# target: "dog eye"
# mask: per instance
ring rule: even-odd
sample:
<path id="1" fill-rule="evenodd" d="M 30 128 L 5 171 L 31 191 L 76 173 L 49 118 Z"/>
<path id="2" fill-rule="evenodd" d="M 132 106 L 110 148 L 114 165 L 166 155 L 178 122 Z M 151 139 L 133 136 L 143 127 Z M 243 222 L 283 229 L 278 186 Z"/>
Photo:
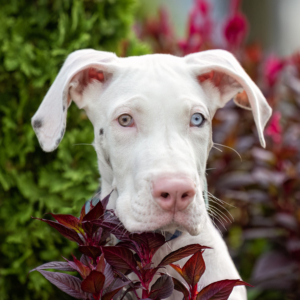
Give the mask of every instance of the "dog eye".
<path id="1" fill-rule="evenodd" d="M 196 113 L 192 115 L 191 120 L 191 124 L 192 126 L 196 126 L 198 127 L 202 125 L 204 123 L 205 119 L 202 114 L 198 113 Z"/>
<path id="2" fill-rule="evenodd" d="M 132 125 L 133 121 L 133 119 L 130 115 L 126 114 L 122 114 L 124 115 L 119 116 L 118 121 L 120 125 L 124 127 L 128 127 Z"/>

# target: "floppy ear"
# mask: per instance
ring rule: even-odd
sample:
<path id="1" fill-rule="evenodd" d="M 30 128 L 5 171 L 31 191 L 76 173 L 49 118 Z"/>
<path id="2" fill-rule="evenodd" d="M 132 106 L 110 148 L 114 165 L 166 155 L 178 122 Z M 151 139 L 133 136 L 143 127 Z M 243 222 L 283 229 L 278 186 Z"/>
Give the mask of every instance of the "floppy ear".
<path id="1" fill-rule="evenodd" d="M 211 83 L 219 91 L 220 95 L 217 105 L 219 107 L 223 107 L 232 97 L 237 105 L 243 108 L 252 110 L 258 133 L 261 145 L 265 148 L 265 142 L 263 132 L 265 126 L 272 113 L 272 110 L 262 93 L 256 85 L 247 74 L 233 55 L 225 50 L 209 50 L 189 55 L 184 58 L 187 64 L 192 65 L 192 72 L 203 86 L 207 83 Z"/>
<path id="2" fill-rule="evenodd" d="M 115 68 L 114 62 L 118 59 L 115 54 L 108 52 L 98 51 L 90 49 L 76 51 L 69 55 L 52 85 L 46 95 L 37 111 L 32 119 L 32 124 L 41 146 L 43 150 L 49 152 L 55 150 L 59 144 L 64 134 L 66 125 L 67 109 L 73 99 L 79 108 L 84 107 L 83 93 L 88 84 L 96 81 L 103 85 L 105 81 L 107 74 L 111 74 Z"/>

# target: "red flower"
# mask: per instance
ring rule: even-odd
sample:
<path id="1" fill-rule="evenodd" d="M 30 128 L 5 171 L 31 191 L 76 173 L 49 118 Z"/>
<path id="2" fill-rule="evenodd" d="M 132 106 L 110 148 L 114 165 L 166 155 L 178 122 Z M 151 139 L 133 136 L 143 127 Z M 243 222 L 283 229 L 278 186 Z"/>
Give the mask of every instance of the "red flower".
<path id="1" fill-rule="evenodd" d="M 282 140 L 282 128 L 280 122 L 281 117 L 281 113 L 277 111 L 278 112 L 274 112 L 269 125 L 266 130 L 266 135 L 270 136 L 274 143 L 279 144 L 281 144 Z"/>
<path id="2" fill-rule="evenodd" d="M 265 63 L 264 70 L 264 76 L 269 87 L 273 87 L 277 82 L 279 76 L 285 64 L 285 62 L 284 60 L 279 58 L 274 55 L 270 55 L 272 56 L 269 56 Z"/>

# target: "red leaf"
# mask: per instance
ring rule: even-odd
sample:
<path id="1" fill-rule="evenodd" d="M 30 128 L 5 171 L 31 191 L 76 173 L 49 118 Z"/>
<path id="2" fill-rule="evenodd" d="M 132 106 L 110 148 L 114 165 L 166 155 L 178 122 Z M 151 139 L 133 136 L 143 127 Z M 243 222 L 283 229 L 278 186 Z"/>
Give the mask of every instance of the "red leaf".
<path id="1" fill-rule="evenodd" d="M 157 279 L 157 281 L 152 285 L 151 290 L 149 297 L 149 298 L 154 299 L 164 299 L 170 297 L 174 289 L 174 284 L 172 279 L 173 278 L 166 274 L 164 274 L 164 275 Z"/>
<path id="2" fill-rule="evenodd" d="M 85 221 L 83 222 L 82 223 L 82 227 L 84 231 L 90 239 L 91 238 L 92 238 L 94 233 L 97 231 L 100 226 L 101 225 L 98 225 L 89 221 Z"/>
<path id="3" fill-rule="evenodd" d="M 54 269 L 64 271 L 74 272 L 74 268 L 70 267 L 68 263 L 69 262 L 54 261 L 52 262 L 46 263 L 42 265 L 37 267 L 37 268 L 31 270 L 29 273 L 33 271 L 43 270 L 48 269 Z"/>
<path id="4" fill-rule="evenodd" d="M 104 212 L 103 206 L 101 201 L 99 201 L 83 218 L 82 220 L 83 222 L 86 221 L 96 220 L 103 216 Z"/>
<path id="5" fill-rule="evenodd" d="M 189 284 L 193 287 L 197 284 L 205 271 L 205 263 L 202 255 L 202 251 L 200 250 L 201 251 L 196 252 L 186 263 L 182 269 L 183 275 L 184 273 L 184 278 L 187 282 Z"/>
<path id="6" fill-rule="evenodd" d="M 80 273 L 81 277 L 84 279 L 90 274 L 91 270 L 90 268 L 86 266 L 81 262 L 73 255 L 72 254 L 74 262 L 68 260 L 68 264 L 73 268 L 79 273 Z"/>
<path id="7" fill-rule="evenodd" d="M 88 297 L 85 292 L 81 289 L 81 281 L 77 277 L 62 273 L 56 272 L 50 272 L 46 271 L 38 270 L 44 277 L 61 290 L 71 296 L 77 299 L 87 299 Z"/>
<path id="8" fill-rule="evenodd" d="M 168 265 L 170 266 L 185 279 L 186 282 L 189 282 L 189 278 L 185 278 L 186 275 L 183 273 L 183 271 L 179 265 L 173 264 Z"/>
<path id="9" fill-rule="evenodd" d="M 88 293 L 91 293 L 98 296 L 101 292 L 105 281 L 105 276 L 101 273 L 97 271 L 92 271 L 87 278 L 82 281 L 81 286 L 82 290 Z"/>
<path id="10" fill-rule="evenodd" d="M 79 246 L 78 250 L 82 253 L 90 257 L 95 261 L 96 261 L 97 257 L 99 257 L 102 253 L 102 251 L 100 247 L 94 246 Z"/>
<path id="11" fill-rule="evenodd" d="M 175 278 L 173 276 L 172 278 L 174 285 L 174 289 L 178 291 L 183 293 L 184 297 L 185 300 L 189 299 L 189 291 L 187 287 L 181 282 Z"/>
<path id="12" fill-rule="evenodd" d="M 56 222 L 49 220 L 37 218 L 32 218 L 35 219 L 40 220 L 47 223 L 68 239 L 77 243 L 82 246 L 83 242 L 76 232 L 76 231 Z"/>
<path id="13" fill-rule="evenodd" d="M 150 283 L 152 280 L 154 276 L 157 272 L 159 268 L 160 267 L 158 267 L 151 269 L 151 268 L 147 270 L 144 269 L 143 271 L 144 271 L 142 275 L 143 279 L 144 282 L 146 283 Z"/>
<path id="14" fill-rule="evenodd" d="M 108 246 L 106 247 L 102 247 L 102 250 L 104 254 L 104 256 L 106 260 L 111 266 L 124 273 L 129 270 L 131 270 L 137 273 L 136 267 L 137 265 L 133 254 L 130 250 L 123 247 L 120 247 Z"/>
<path id="15" fill-rule="evenodd" d="M 99 258 L 96 268 L 96 270 L 102 273 L 104 273 L 105 267 L 104 255 L 102 254 Z"/>
<path id="16" fill-rule="evenodd" d="M 222 280 L 213 283 L 207 286 L 201 290 L 198 294 L 196 299 L 199 300 L 227 300 L 231 293 L 234 287 L 237 286 L 242 285 L 251 286 L 251 285 L 247 283 L 240 280 Z"/>
<path id="17" fill-rule="evenodd" d="M 61 214 L 54 214 L 50 213 L 51 216 L 57 221 L 61 224 L 67 227 L 78 231 L 82 231 L 81 228 L 79 219 L 71 215 Z"/>
<path id="18" fill-rule="evenodd" d="M 162 260 L 158 266 L 162 267 L 163 266 L 168 265 L 181 259 L 194 254 L 195 253 L 203 249 L 211 249 L 211 248 L 197 244 L 193 244 L 186 246 L 174 251 L 169 254 Z"/>

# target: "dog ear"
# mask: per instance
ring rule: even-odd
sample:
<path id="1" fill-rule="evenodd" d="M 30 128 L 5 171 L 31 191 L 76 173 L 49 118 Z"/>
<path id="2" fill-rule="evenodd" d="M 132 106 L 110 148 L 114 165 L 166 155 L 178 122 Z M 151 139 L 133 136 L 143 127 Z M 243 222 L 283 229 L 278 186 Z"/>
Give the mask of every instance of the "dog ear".
<path id="1" fill-rule="evenodd" d="M 243 108 L 252 110 L 258 133 L 261 145 L 265 148 L 265 142 L 263 132 L 265 126 L 272 113 L 272 110 L 262 93 L 256 85 L 247 74 L 233 55 L 227 51 L 221 50 L 209 50 L 189 55 L 184 58 L 187 64 L 192 65 L 192 69 L 193 75 L 197 77 L 199 82 L 203 87 L 207 83 L 209 83 L 219 90 L 220 96 L 219 103 L 216 103 L 217 107 L 223 107 L 232 97 L 237 105 Z"/>
<path id="2" fill-rule="evenodd" d="M 98 51 L 90 49 L 87 49 L 74 52 L 68 56 L 65 62 L 52 85 L 48 91 L 39 108 L 32 119 L 32 124 L 41 146 L 44 151 L 49 152 L 56 149 L 64 135 L 66 125 L 67 109 L 73 100 L 79 108 L 83 108 L 85 104 L 84 101 L 83 93 L 88 84 L 96 81 L 102 84 L 105 82 L 107 75 L 112 73 L 115 68 L 114 62 L 118 59 L 115 54 L 108 52 Z"/>

